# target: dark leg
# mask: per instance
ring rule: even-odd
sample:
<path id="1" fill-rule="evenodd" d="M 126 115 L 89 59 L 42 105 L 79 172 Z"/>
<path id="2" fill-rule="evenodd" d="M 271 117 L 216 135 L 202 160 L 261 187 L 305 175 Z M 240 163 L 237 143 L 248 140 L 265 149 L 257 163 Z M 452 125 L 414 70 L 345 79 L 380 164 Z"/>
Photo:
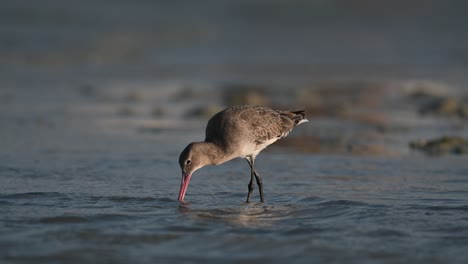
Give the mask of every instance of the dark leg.
<path id="1" fill-rule="evenodd" d="M 253 157 L 247 157 L 247 160 L 251 169 L 251 179 L 249 185 L 248 184 L 249 191 L 247 199 L 247 201 L 245 202 L 249 203 L 250 201 L 251 196 L 254 189 L 254 185 L 253 181 L 254 177 L 255 177 L 258 187 L 259 187 L 260 197 L 261 202 L 264 202 L 263 189 L 262 179 L 260 175 L 256 172 L 254 168 L 254 164 L 255 158 Z"/>
<path id="2" fill-rule="evenodd" d="M 253 170 L 256 180 L 258 187 L 259 187 L 260 197 L 261 202 L 264 202 L 263 190 L 262 179 L 260 175 L 254 170 Z"/>
<path id="3" fill-rule="evenodd" d="M 250 199 L 254 189 L 254 184 L 253 180 L 254 180 L 255 173 L 253 169 L 253 159 L 252 161 L 250 157 L 248 157 L 246 158 L 248 162 L 250 167 L 251 167 L 251 178 L 248 187 L 248 194 L 247 198 L 246 203 L 249 203 L 250 201 Z"/>

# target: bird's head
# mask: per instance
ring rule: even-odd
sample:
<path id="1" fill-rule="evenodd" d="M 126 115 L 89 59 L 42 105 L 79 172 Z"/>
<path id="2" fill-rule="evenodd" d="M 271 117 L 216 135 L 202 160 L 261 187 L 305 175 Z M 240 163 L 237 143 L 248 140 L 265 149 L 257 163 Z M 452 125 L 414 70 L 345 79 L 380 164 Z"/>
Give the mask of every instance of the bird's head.
<path id="1" fill-rule="evenodd" d="M 182 152 L 179 158 L 179 162 L 182 172 L 182 177 L 180 189 L 178 199 L 179 201 L 183 201 L 191 178 L 192 174 L 197 170 L 205 166 L 209 163 L 205 152 L 203 147 L 203 143 L 190 143 Z"/>

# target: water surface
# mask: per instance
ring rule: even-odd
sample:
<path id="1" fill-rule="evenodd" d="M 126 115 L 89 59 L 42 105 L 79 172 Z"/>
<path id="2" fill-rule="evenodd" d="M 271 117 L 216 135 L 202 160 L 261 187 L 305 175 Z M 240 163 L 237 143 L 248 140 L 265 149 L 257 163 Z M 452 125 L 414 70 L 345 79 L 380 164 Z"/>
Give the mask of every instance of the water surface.
<path id="1" fill-rule="evenodd" d="M 61 168 L 51 170 L 42 168 L 28 169 L 1 164 L 1 257 L 3 261 L 17 263 L 41 261 L 48 262 L 62 261 L 71 262 L 97 261 L 122 263 L 131 261 L 198 262 L 211 262 L 266 261 L 278 263 L 290 260 L 306 263 L 323 261 L 360 263 L 365 262 L 463 263 L 466 259 L 464 252 L 468 244 L 468 181 L 466 177 L 467 165 L 464 159 L 427 159 L 375 158 L 273 154 L 263 154 L 257 161 L 258 170 L 264 175 L 266 203 L 259 203 L 256 192 L 250 205 L 245 203 L 248 179 L 248 164 L 240 159 L 221 166 L 198 171 L 194 176 L 184 203 L 176 201 L 180 178 L 175 155 L 160 159 L 151 159 L 146 154 L 107 159 L 99 155 L 83 160 L 81 156 L 78 167 L 71 161 Z"/>

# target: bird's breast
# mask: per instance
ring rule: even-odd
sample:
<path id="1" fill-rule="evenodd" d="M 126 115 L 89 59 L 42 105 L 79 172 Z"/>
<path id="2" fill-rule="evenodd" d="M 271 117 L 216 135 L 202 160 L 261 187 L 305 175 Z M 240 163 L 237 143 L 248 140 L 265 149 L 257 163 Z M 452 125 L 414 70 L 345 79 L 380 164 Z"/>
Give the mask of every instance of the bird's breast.
<path id="1" fill-rule="evenodd" d="M 239 146 L 239 151 L 238 156 L 244 158 L 248 156 L 256 156 L 264 149 L 268 146 L 272 144 L 276 141 L 278 140 L 278 138 L 274 138 L 264 142 L 254 142 L 244 143 Z"/>

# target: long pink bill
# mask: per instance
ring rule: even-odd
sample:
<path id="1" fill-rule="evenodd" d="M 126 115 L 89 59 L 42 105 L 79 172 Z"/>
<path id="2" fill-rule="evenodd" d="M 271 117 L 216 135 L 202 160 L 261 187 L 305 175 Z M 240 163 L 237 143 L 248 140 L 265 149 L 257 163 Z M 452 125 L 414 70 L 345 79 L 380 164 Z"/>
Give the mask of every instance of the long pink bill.
<path id="1" fill-rule="evenodd" d="M 191 178 L 191 174 L 188 174 L 182 173 L 182 177 L 180 189 L 178 199 L 179 201 L 183 201 Z"/>

